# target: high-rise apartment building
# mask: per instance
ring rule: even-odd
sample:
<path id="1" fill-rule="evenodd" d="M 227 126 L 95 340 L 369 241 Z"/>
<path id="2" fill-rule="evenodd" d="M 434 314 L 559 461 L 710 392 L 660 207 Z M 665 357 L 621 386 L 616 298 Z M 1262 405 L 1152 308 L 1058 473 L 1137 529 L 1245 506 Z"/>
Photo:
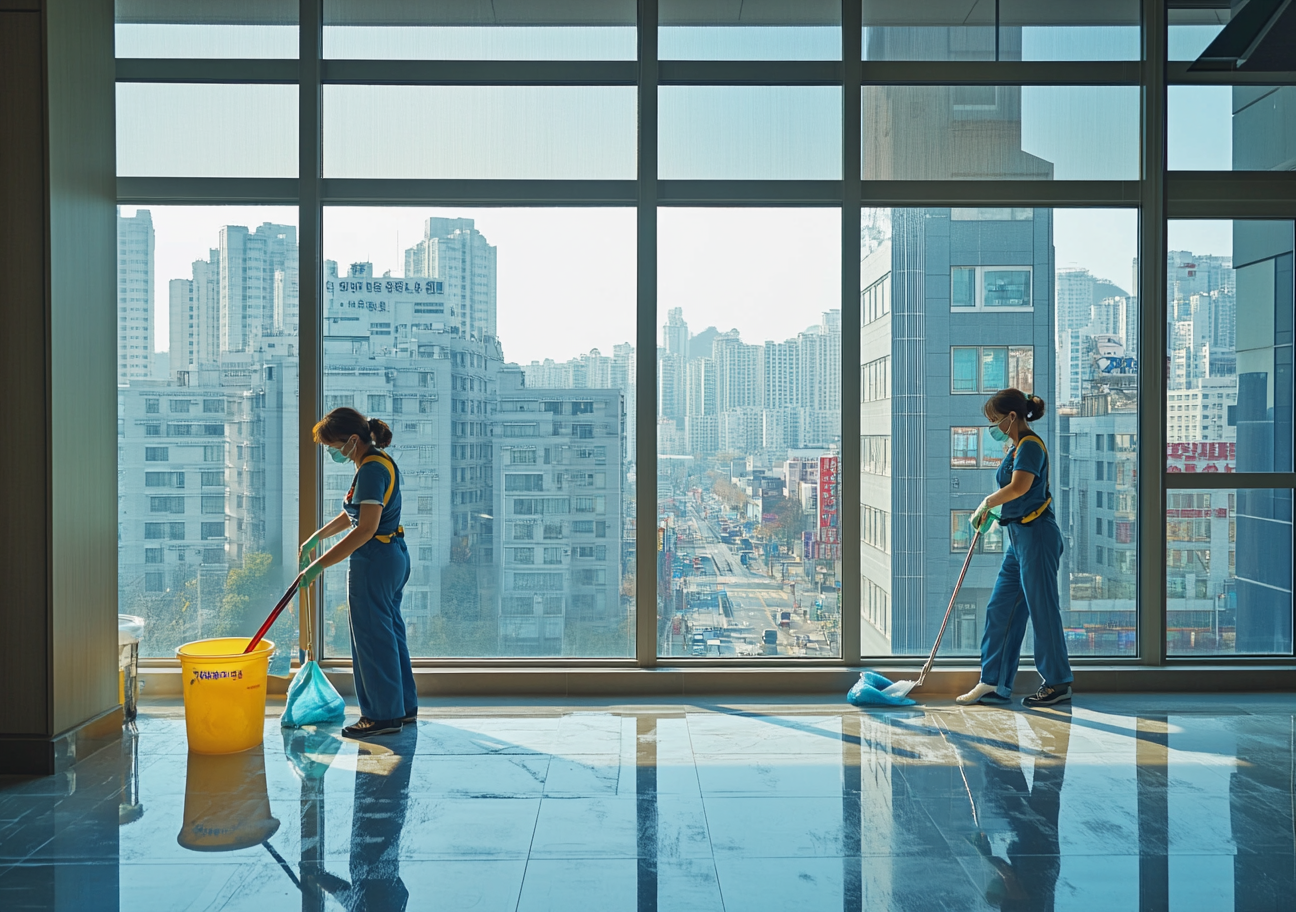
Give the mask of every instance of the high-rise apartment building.
<path id="1" fill-rule="evenodd" d="M 497 456 L 494 481 L 496 528 L 500 532 L 497 553 L 500 645 L 509 655 L 621 654 L 628 631 L 628 616 L 621 598 L 622 443 L 624 414 L 621 392 L 616 389 L 543 389 L 526 385 L 521 370 L 511 367 L 501 371 L 497 413 L 494 427 Z"/>
<path id="2" fill-rule="evenodd" d="M 155 259 L 155 237 L 150 210 L 138 210 L 134 216 L 123 217 L 118 209 L 117 221 L 118 301 L 118 383 L 150 379 L 152 375 L 153 354 L 155 342 L 154 285 Z"/>
<path id="3" fill-rule="evenodd" d="M 860 546 L 866 651 L 880 654 L 922 652 L 930 647 L 969 542 L 966 519 L 979 500 L 994 488 L 993 473 L 1004 451 L 983 432 L 982 404 L 990 393 L 1012 385 L 1052 401 L 1052 249 L 1051 210 L 896 209 L 891 211 L 892 240 L 878 246 L 861 261 L 861 288 L 871 288 L 889 278 L 889 309 L 866 309 L 861 329 L 861 432 L 867 439 L 860 478 L 864 536 Z M 945 649 L 973 653 L 980 638 L 985 605 L 998 568 L 991 557 L 974 562 L 965 581 Z M 1052 414 L 1034 427 L 1047 440 L 1052 440 Z M 1001 539 L 986 539 L 982 548 L 1002 548 Z M 948 280 L 933 279 L 935 269 L 948 273 Z"/>
<path id="4" fill-rule="evenodd" d="M 297 280 L 297 247 L 295 227 L 265 223 L 250 233 L 244 226 L 227 226 L 221 229 L 217 251 L 219 262 L 210 263 L 216 269 L 219 300 L 219 346 L 221 352 L 252 352 L 258 349 L 261 336 L 274 333 L 294 332 L 298 321 Z"/>
<path id="5" fill-rule="evenodd" d="M 438 279 L 444 283 L 448 303 L 447 322 L 456 325 L 463 336 L 481 338 L 496 336 L 497 286 L 497 265 L 496 250 L 475 227 L 475 221 L 470 218 L 429 217 L 424 224 L 424 238 L 405 252 L 405 279 Z"/>

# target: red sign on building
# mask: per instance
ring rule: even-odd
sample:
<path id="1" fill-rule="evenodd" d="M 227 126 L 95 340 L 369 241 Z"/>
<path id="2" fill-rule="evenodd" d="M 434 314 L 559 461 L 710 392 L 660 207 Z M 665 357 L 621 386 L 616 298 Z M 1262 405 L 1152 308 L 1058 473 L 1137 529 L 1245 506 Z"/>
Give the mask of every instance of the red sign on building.
<path id="1" fill-rule="evenodd" d="M 820 456 L 819 461 L 818 490 L 818 501 L 819 529 L 837 528 L 838 522 L 837 484 L 838 480 L 838 456 Z"/>

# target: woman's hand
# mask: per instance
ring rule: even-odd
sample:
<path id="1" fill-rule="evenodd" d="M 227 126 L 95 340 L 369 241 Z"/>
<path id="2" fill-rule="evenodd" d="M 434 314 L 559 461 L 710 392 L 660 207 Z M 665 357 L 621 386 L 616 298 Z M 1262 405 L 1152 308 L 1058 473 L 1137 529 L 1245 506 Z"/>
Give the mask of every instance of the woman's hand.
<path id="1" fill-rule="evenodd" d="M 315 531 L 300 547 L 299 552 L 299 570 L 305 570 L 312 560 L 311 555 L 319 545 L 320 537 L 319 531 Z"/>
<path id="2" fill-rule="evenodd" d="M 302 570 L 298 588 L 302 590 L 309 588 L 322 573 L 325 568 L 322 558 L 311 563 Z"/>

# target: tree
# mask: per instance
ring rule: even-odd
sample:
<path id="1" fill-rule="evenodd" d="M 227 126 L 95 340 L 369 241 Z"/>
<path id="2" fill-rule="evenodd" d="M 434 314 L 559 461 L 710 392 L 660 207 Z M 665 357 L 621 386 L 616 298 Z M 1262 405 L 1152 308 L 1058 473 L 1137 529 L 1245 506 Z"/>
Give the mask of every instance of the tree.
<path id="1" fill-rule="evenodd" d="M 781 497 L 774 503 L 772 512 L 776 518 L 766 525 L 772 530 L 772 538 L 777 537 L 790 546 L 800 535 L 804 530 L 805 517 L 804 512 L 799 501 L 785 497 Z"/>
<path id="2" fill-rule="evenodd" d="M 241 566 L 231 569 L 226 578 L 211 636 L 252 636 L 283 593 L 281 575 L 276 573 L 272 556 L 267 553 L 254 552 L 246 555 Z M 291 648 L 289 642 L 296 627 L 291 605 L 266 635 L 279 646 Z M 204 600 L 210 595 L 204 591 Z"/>

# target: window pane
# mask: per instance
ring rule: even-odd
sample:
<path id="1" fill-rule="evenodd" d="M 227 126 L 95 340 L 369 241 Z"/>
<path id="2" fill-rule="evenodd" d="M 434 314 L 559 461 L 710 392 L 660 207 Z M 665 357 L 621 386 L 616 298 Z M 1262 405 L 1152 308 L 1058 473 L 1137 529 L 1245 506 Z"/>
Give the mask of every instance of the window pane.
<path id="1" fill-rule="evenodd" d="M 996 489 L 995 475 L 1007 448 L 990 436 L 982 408 L 988 394 L 1010 384 L 1043 397 L 1048 411 L 1033 427 L 1048 447 L 1052 514 L 1066 543 L 1057 588 L 1072 655 L 1132 655 L 1136 653 L 1136 353 L 1137 303 L 1126 289 L 1133 284 L 1130 266 L 1137 252 L 1137 213 L 1132 210 L 958 210 L 931 208 L 864 210 L 861 222 L 861 272 L 875 282 L 894 271 L 891 318 L 861 325 L 861 366 L 888 358 L 896 396 L 874 412 L 866 402 L 860 418 L 871 439 L 885 435 L 890 442 L 892 474 L 860 473 L 861 518 L 885 512 L 890 552 L 882 554 L 861 540 L 862 655 L 923 655 L 931 648 L 972 538 L 966 520 L 982 498 Z M 910 281 L 915 256 L 928 263 L 968 263 L 984 257 L 986 274 L 1002 270 L 1005 261 L 1029 272 L 1037 305 L 1028 311 L 997 308 L 952 311 L 943 281 Z M 974 656 L 978 653 L 987 605 L 1006 542 L 998 526 L 981 538 L 944 641 L 943 654 Z M 950 459 L 931 449 L 949 433 Z M 950 550 L 930 548 L 948 536 Z M 1023 646 L 1025 655 L 1034 650 L 1029 636 Z"/>
<path id="2" fill-rule="evenodd" d="M 951 468 L 978 468 L 978 442 L 980 435 L 980 427 L 956 427 L 951 429 Z"/>
<path id="3" fill-rule="evenodd" d="M 952 368 L 952 393 L 973 393 L 977 391 L 977 375 L 979 350 L 975 348 L 953 348 L 951 352 Z"/>
<path id="4" fill-rule="evenodd" d="M 141 655 L 172 658 L 177 645 L 203 637 L 245 635 L 257 628 L 297 570 L 297 388 L 298 258 L 295 208 L 237 207 L 122 207 L 118 217 L 119 611 L 145 618 Z M 267 634 L 279 649 L 271 668 L 284 673 L 298 641 L 296 609 L 293 605 Z"/>
<path id="5" fill-rule="evenodd" d="M 1135 86 L 865 86 L 862 90 L 862 177 L 871 180 L 1017 179 L 1040 180 L 1136 179 L 1139 174 L 1139 89 Z"/>
<path id="6" fill-rule="evenodd" d="M 1167 160 L 1169 169 L 1243 171 L 1291 170 L 1296 162 L 1296 134 L 1291 125 L 1296 114 L 1296 86 L 1169 86 L 1167 100 Z"/>
<path id="7" fill-rule="evenodd" d="M 1035 387 L 1034 378 L 1033 349 L 1028 347 L 1010 347 L 1008 351 L 1009 361 L 1009 370 L 1008 385 L 1028 393 L 1033 392 Z"/>
<path id="8" fill-rule="evenodd" d="M 991 393 L 1007 387 L 1007 352 L 1005 348 L 994 346 L 981 348 L 981 390 L 985 393 Z"/>
<path id="9" fill-rule="evenodd" d="M 841 90 L 837 87 L 812 86 L 662 86 L 659 90 L 659 176 L 664 179 L 841 179 Z"/>
<path id="10" fill-rule="evenodd" d="M 840 212 L 830 209 L 663 209 L 659 211 L 659 293 L 658 406 L 659 648 L 662 656 L 838 655 L 840 540 L 840 417 L 841 411 Z M 889 522 L 881 509 L 871 516 L 866 540 L 882 554 L 889 548 Z M 767 257 L 768 238 L 780 236 L 784 257 Z M 800 289 L 793 305 L 782 290 L 794 286 Z M 888 403 L 879 401 L 867 407 L 882 410 Z"/>
<path id="11" fill-rule="evenodd" d="M 1030 270 L 985 269 L 984 273 L 985 307 L 1030 307 L 1032 303 L 1031 296 Z"/>
<path id="12" fill-rule="evenodd" d="M 551 0 L 508 5 L 488 2 L 410 4 L 394 0 L 324 0 L 324 56 L 328 58 L 361 59 L 576 60 L 634 60 L 636 55 L 635 31 L 636 11 L 634 0 L 604 0 L 596 4 L 575 4 Z"/>
<path id="13" fill-rule="evenodd" d="M 1231 16 L 1231 10 L 1226 5 L 1222 8 L 1194 9 L 1167 9 L 1168 23 L 1168 59 L 1172 61 L 1195 61 L 1224 28 Z"/>
<path id="14" fill-rule="evenodd" d="M 1216 489 L 1207 491 L 1168 491 L 1166 497 L 1167 605 L 1167 652 L 1172 655 L 1262 654 L 1289 655 L 1292 651 L 1292 489 Z"/>
<path id="15" fill-rule="evenodd" d="M 120 83 L 116 86 L 117 98 L 116 126 L 117 168 L 118 176 L 295 177 L 298 169 L 297 151 L 298 90 L 292 85 L 231 85 Z"/>
<path id="16" fill-rule="evenodd" d="M 1292 357 L 1294 224 L 1284 220 L 1170 220 L 1168 227 L 1169 252 L 1167 266 L 1168 316 L 1167 471 L 1263 472 L 1292 470 Z"/>
<path id="17" fill-rule="evenodd" d="M 736 4 L 721 0 L 660 0 L 659 5 L 659 55 L 661 59 L 740 60 L 837 60 L 841 53 L 840 3 L 833 0 L 780 0 L 759 4 Z"/>
<path id="18" fill-rule="evenodd" d="M 999 3 L 897 3 L 892 0 L 862 0 L 863 24 L 863 55 L 865 60 L 1135 60 L 1140 56 L 1140 9 L 1137 0 L 1119 0 L 1113 3 L 1096 4 L 1082 0 L 1042 3 L 1037 0 L 1003 0 Z"/>
<path id="19" fill-rule="evenodd" d="M 632 656 L 634 569 L 627 561 L 634 531 L 627 512 L 634 499 L 630 468 L 634 446 L 634 215 L 632 210 L 522 209 L 329 208 L 324 221 L 324 396 L 352 396 L 357 403 L 380 399 L 390 404 L 391 454 L 402 469 L 402 520 L 413 566 L 402 598 L 411 654 L 425 656 Z M 344 566 L 326 573 L 327 644 L 330 655 L 350 654 Z M 325 488 L 337 504 L 349 487 L 351 468 L 325 461 Z M 555 248 L 535 238 L 580 236 L 587 240 L 555 260 Z M 537 275 L 563 274 L 562 283 L 536 282 Z"/>
<path id="20" fill-rule="evenodd" d="M 953 267 L 952 272 L 952 292 L 951 307 L 975 307 L 977 303 L 976 296 L 976 267 Z"/>
<path id="21" fill-rule="evenodd" d="M 256 3 L 229 4 L 212 0 L 192 0 L 182 3 L 158 3 L 147 0 L 115 0 L 115 54 L 119 58 L 297 58 L 299 51 L 298 23 L 299 4 L 290 0 L 260 0 Z"/>
<path id="22" fill-rule="evenodd" d="M 635 91 L 634 87 L 582 86 L 376 86 L 332 85 L 324 87 L 324 172 L 326 177 L 559 179 L 632 179 L 635 175 Z M 403 125 L 399 130 L 371 129 L 370 124 L 387 118 Z"/>

